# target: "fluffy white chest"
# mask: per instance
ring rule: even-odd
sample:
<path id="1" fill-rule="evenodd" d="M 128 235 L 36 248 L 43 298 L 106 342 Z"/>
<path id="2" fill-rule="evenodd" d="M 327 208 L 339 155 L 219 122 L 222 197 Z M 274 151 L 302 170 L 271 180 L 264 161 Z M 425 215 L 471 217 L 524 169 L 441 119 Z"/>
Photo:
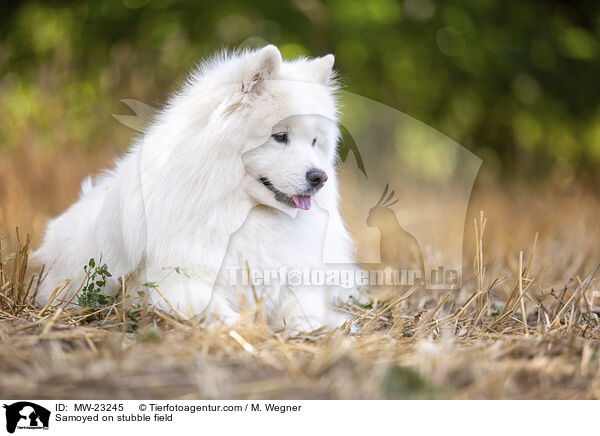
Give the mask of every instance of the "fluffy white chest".
<path id="1" fill-rule="evenodd" d="M 300 211 L 296 217 L 289 216 L 272 208 L 259 206 L 250 210 L 247 218 L 241 228 L 231 236 L 224 263 L 225 267 L 233 267 L 265 269 L 286 267 L 291 268 L 314 267 L 322 264 L 322 256 L 327 226 L 327 212 L 315 206 L 311 211 Z"/>

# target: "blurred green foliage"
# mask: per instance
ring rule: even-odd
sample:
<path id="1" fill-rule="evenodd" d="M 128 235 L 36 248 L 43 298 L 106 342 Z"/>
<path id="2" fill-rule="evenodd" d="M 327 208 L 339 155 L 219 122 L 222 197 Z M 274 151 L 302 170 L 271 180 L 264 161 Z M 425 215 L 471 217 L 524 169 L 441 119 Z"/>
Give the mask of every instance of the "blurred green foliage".
<path id="1" fill-rule="evenodd" d="M 256 47 L 270 42 L 279 46 L 284 56 L 333 54 L 347 90 L 383 102 L 425 122 L 476 153 L 499 173 L 531 172 L 543 175 L 552 170 L 568 176 L 594 171 L 600 160 L 600 3 L 593 1 L 530 1 L 472 0 L 450 1 L 428 0 L 328 0 L 258 1 L 224 0 L 217 2 L 154 0 L 100 0 L 67 3 L 59 1 L 4 3 L 1 8 L 0 95 L 4 104 L 0 106 L 0 148 L 17 148 L 29 144 L 45 151 L 75 145 L 92 148 L 123 141 L 128 133 L 109 114 L 126 111 L 119 105 L 120 98 L 135 98 L 157 106 L 195 63 L 225 47 Z"/>

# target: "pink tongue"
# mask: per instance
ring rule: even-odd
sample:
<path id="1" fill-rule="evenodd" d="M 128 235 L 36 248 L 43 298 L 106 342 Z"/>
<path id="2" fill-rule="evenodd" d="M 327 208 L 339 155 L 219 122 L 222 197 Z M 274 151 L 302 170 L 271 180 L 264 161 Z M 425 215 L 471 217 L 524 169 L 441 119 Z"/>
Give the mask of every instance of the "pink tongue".
<path id="1" fill-rule="evenodd" d="M 309 195 L 292 195 L 292 199 L 297 206 L 299 208 L 303 210 L 309 210 L 311 207 L 311 196 Z"/>

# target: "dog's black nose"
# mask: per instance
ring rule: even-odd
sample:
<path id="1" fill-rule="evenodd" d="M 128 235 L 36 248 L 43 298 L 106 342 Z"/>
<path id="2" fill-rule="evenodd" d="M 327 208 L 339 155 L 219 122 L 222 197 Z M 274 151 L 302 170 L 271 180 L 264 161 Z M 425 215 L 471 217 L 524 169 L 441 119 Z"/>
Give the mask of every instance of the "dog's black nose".
<path id="1" fill-rule="evenodd" d="M 306 177 L 309 182 L 313 188 L 317 189 L 321 188 L 328 178 L 327 174 L 323 171 L 319 169 L 312 168 L 306 173 Z"/>

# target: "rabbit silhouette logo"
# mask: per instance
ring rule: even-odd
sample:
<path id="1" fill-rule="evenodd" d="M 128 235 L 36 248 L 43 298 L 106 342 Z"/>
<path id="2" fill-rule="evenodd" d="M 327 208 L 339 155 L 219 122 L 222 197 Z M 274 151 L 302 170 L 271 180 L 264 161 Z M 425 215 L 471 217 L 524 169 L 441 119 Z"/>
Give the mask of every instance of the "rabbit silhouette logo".
<path id="1" fill-rule="evenodd" d="M 395 198 L 395 191 L 388 192 L 389 185 L 386 185 L 382 195 L 377 203 L 369 212 L 366 222 L 367 226 L 372 227 L 377 227 L 380 233 L 380 257 L 382 266 L 410 270 L 417 273 L 416 279 L 423 281 L 425 274 L 422 251 L 417 239 L 410 233 L 403 229 L 399 222 L 395 212 L 391 208 L 394 204 L 398 203 L 399 199 Z"/>
<path id="2" fill-rule="evenodd" d="M 16 429 L 48 429 L 51 412 L 45 408 L 32 402 L 21 401 L 8 405 L 4 405 L 6 417 L 6 429 L 10 434 L 14 433 Z"/>

